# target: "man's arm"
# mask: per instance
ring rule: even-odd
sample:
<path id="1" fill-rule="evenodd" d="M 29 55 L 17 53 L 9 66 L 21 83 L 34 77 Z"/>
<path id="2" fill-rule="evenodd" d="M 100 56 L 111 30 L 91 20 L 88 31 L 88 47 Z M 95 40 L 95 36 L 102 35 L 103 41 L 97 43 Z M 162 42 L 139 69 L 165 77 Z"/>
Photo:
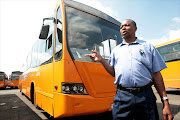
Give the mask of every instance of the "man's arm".
<path id="1" fill-rule="evenodd" d="M 101 62 L 104 67 L 108 73 L 112 75 L 114 78 L 115 75 L 114 68 L 107 63 L 97 51 L 92 51 L 93 54 L 87 54 L 84 56 L 88 56 L 95 62 Z"/>
<path id="2" fill-rule="evenodd" d="M 154 85 L 160 96 L 160 98 L 166 97 L 167 96 L 166 93 L 164 84 L 162 76 L 160 72 L 161 71 L 153 73 L 153 75 Z M 169 119 L 170 120 L 174 119 L 173 118 L 173 117 L 170 106 L 168 100 L 166 100 L 164 101 L 163 116 L 163 120 L 167 120 L 167 115 Z"/>

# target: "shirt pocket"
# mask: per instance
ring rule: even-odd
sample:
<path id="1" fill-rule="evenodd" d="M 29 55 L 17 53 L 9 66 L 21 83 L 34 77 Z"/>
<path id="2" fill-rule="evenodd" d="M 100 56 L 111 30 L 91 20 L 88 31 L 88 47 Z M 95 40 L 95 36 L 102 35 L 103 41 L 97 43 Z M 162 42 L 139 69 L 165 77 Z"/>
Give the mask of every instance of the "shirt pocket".
<path id="1" fill-rule="evenodd" d="M 134 59 L 143 64 L 147 66 L 151 65 L 150 64 L 150 60 L 149 57 L 150 57 L 148 52 L 144 49 L 140 48 L 142 49 L 135 49 L 137 50 L 133 51 L 133 55 L 132 55 Z"/>

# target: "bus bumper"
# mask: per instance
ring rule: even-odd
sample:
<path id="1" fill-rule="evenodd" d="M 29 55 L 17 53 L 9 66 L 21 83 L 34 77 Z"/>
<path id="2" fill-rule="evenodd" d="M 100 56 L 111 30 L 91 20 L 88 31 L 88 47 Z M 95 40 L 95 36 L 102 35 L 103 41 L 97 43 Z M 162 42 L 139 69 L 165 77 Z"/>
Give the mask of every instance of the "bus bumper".
<path id="1" fill-rule="evenodd" d="M 89 95 L 76 95 L 66 94 L 58 93 L 54 93 L 54 118 L 66 117 L 73 116 L 79 116 L 84 115 L 97 114 L 102 113 L 107 111 L 111 111 L 111 107 L 113 103 L 113 100 L 114 96 L 110 97 L 99 98 L 95 98 Z"/>

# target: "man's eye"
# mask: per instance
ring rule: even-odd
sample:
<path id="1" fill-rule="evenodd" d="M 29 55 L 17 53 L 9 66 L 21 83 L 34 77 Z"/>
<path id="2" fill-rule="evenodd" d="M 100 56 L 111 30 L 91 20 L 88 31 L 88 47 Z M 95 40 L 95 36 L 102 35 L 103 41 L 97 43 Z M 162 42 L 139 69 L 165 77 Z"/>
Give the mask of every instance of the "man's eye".
<path id="1" fill-rule="evenodd" d="M 129 24 L 125 24 L 121 26 L 120 29 L 122 29 L 124 27 L 129 27 L 131 25 Z"/>

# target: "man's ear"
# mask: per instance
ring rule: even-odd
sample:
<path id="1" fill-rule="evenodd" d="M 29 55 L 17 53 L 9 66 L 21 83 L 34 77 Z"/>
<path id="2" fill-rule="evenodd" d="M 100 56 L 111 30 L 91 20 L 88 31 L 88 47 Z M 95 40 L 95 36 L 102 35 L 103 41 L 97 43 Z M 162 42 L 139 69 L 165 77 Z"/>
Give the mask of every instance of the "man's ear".
<path id="1" fill-rule="evenodd" d="M 135 31 L 137 31 L 137 27 L 135 27 Z"/>

